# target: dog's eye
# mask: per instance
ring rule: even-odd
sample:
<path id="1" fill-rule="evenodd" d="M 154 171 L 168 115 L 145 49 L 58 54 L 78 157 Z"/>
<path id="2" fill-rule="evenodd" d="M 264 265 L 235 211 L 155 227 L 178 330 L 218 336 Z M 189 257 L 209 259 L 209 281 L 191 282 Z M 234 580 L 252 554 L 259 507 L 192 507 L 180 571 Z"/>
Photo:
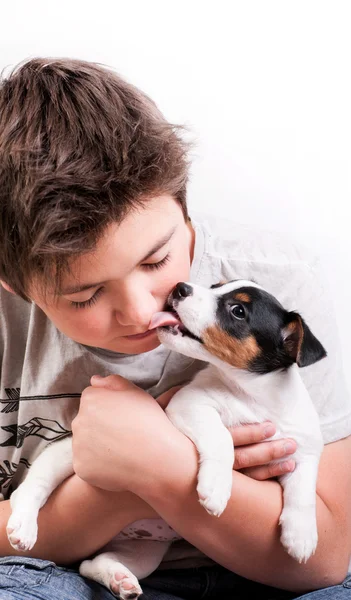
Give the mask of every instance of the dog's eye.
<path id="1" fill-rule="evenodd" d="M 233 305 L 231 308 L 231 313 L 236 319 L 241 320 L 245 319 L 245 310 L 243 306 L 239 304 L 237 305 Z"/>

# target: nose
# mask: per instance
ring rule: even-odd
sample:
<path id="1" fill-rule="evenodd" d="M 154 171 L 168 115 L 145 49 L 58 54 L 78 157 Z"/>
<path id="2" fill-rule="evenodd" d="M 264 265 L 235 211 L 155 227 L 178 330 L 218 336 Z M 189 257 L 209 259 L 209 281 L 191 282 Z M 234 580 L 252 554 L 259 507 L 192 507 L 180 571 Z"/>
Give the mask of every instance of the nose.
<path id="1" fill-rule="evenodd" d="M 139 327 L 144 330 L 148 328 L 152 315 L 158 310 L 155 298 L 150 294 L 145 294 L 141 297 L 140 292 L 133 295 L 125 296 L 123 299 L 123 304 L 119 304 L 118 310 L 115 310 L 115 315 L 118 322 L 121 326 Z"/>
<path id="2" fill-rule="evenodd" d="M 172 293 L 173 299 L 181 300 L 192 295 L 193 293 L 193 288 L 188 284 L 184 282 L 179 282 L 176 286 Z"/>

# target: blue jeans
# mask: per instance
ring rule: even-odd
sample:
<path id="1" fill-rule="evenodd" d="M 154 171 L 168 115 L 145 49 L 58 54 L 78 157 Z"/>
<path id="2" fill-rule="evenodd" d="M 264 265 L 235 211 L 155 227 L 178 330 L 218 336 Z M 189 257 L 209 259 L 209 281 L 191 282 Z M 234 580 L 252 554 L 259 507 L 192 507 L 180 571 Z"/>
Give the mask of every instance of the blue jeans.
<path id="1" fill-rule="evenodd" d="M 246 600 L 249 596 L 263 600 L 287 600 L 297 598 L 296 594 L 276 589 L 249 581 L 219 566 L 188 569 L 157 571 L 141 582 L 144 592 L 143 600 Z M 49 561 L 22 557 L 0 557 L 0 600 L 114 600 L 114 596 L 106 589 L 97 583 L 81 577 L 75 569 L 60 567 Z M 351 576 L 340 585 L 301 596 L 305 600 L 351 600 Z"/>

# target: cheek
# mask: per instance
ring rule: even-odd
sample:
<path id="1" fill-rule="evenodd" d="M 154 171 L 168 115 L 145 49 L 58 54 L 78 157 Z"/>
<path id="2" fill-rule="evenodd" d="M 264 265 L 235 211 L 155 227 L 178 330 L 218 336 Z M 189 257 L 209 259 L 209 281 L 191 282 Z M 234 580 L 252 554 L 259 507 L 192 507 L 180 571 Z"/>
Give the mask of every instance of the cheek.
<path id="1" fill-rule="evenodd" d="M 48 316 L 54 323 L 57 328 L 63 333 L 76 341 L 83 343 L 88 343 L 90 339 L 94 339 L 103 338 L 107 329 L 108 329 L 106 315 L 100 311 L 78 309 L 73 311 L 73 314 L 55 314 L 48 314 Z"/>

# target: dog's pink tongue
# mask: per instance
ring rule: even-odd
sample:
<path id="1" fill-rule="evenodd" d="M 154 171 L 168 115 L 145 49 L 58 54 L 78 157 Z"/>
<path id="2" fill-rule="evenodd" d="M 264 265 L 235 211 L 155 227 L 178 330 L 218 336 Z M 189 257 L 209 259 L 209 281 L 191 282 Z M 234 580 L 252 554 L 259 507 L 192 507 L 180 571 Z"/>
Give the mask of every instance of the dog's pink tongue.
<path id="1" fill-rule="evenodd" d="M 174 314 L 170 312 L 165 311 L 163 312 L 159 312 L 154 314 L 152 318 L 149 326 L 149 330 L 151 330 L 158 327 L 170 325 L 177 325 L 181 324 L 180 320 Z"/>

